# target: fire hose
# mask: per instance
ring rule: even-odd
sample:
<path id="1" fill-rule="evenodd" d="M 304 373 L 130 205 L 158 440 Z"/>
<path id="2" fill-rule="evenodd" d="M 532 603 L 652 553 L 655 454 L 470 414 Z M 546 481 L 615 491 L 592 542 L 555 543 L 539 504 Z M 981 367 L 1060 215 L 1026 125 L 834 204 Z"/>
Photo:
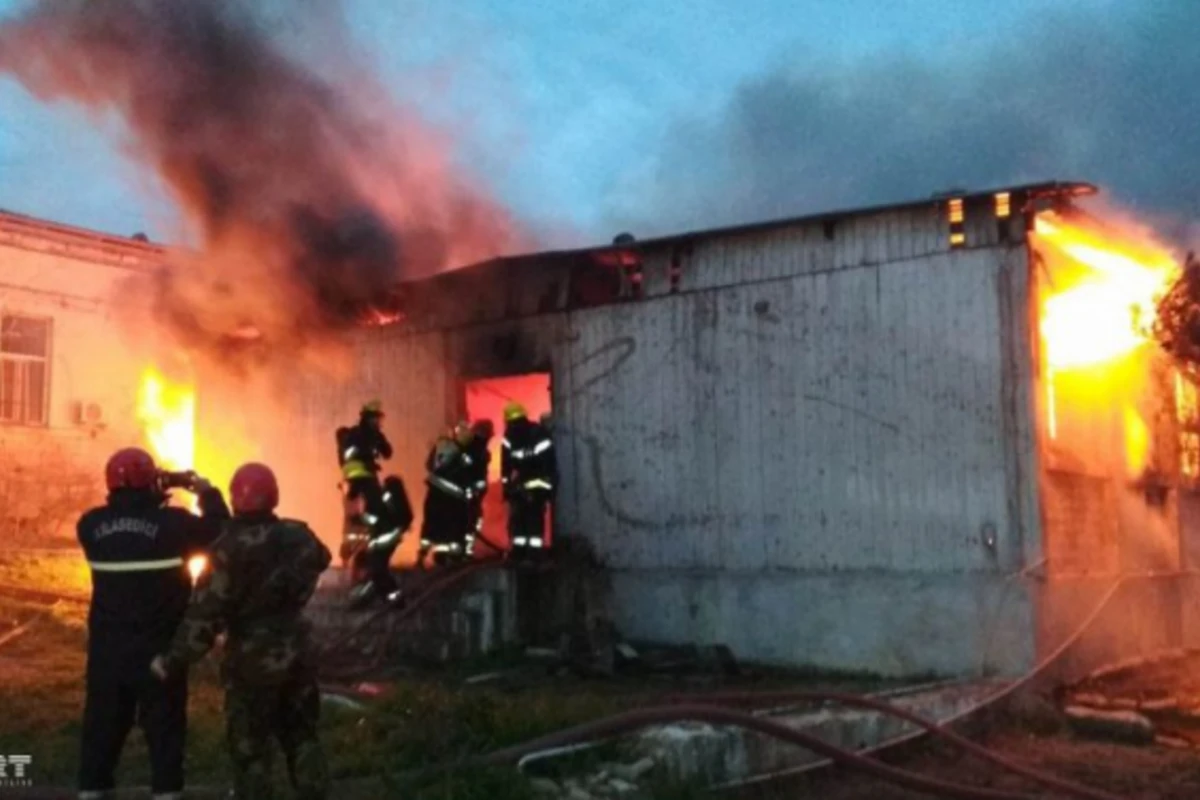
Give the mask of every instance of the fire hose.
<path id="1" fill-rule="evenodd" d="M 832 762 L 886 781 L 935 796 L 962 798 L 966 800 L 1026 800 L 1030 795 L 965 786 L 931 778 L 873 760 L 869 755 L 908 742 L 923 734 L 917 732 L 856 753 L 838 747 L 816 737 L 774 721 L 714 705 L 698 704 L 690 697 L 676 697 L 680 705 L 632 711 L 564 730 L 521 744 L 463 761 L 436 766 L 403 776 L 410 779 L 436 775 L 451 769 L 512 763 L 536 753 L 609 738 L 652 725 L 689 721 L 740 727 L 801 746 L 828 759 L 793 772 L 809 771 Z M 719 694 L 705 699 L 707 703 L 772 702 L 838 702 L 897 716 L 1005 770 L 1073 796 L 1090 800 L 1115 800 L 1115 796 L 1065 781 L 1015 763 L 950 731 L 945 727 L 1007 697 L 1039 676 L 1082 637 L 1125 583 L 1137 579 L 1175 576 L 1171 575 L 1130 575 L 1117 579 L 1078 627 L 1050 655 L 1025 676 L 968 709 L 939 724 L 877 700 L 854 695 L 802 692 L 750 693 Z M 387 610 L 377 612 L 334 643 L 340 644 L 352 637 L 373 620 L 390 612 L 407 618 L 441 592 L 479 570 L 497 565 L 498 559 L 467 565 L 436 580 L 416 597 L 409 606 L 398 612 Z"/>
<path id="2" fill-rule="evenodd" d="M 848 707 L 872 710 L 907 721 L 979 758 L 1011 773 L 1064 793 L 1089 800 L 1121 800 L 1115 795 L 1061 779 L 1048 773 L 1012 761 L 948 729 L 942 724 L 936 723 L 895 705 L 865 696 L 842 693 L 810 692 L 747 692 L 721 693 L 703 696 L 672 696 L 665 699 L 667 703 L 691 704 L 700 701 L 718 706 L 737 705 L 752 702 L 761 705 L 778 705 L 796 703 L 834 703 Z"/>
<path id="3" fill-rule="evenodd" d="M 1160 577 L 1176 577 L 1182 573 L 1131 575 L 1120 577 L 1108 588 L 1098 602 L 1071 634 L 1062 641 L 1059 646 L 1029 672 L 973 705 L 940 722 L 939 727 L 944 729 L 1004 700 L 1030 684 L 1042 675 L 1082 638 L 1103 612 L 1123 585 L 1130 580 Z M 735 788 L 746 784 L 809 773 L 832 766 L 833 762 L 827 759 L 816 763 L 788 769 L 727 784 L 719 788 Z M 908 744 L 924 735 L 923 731 L 915 731 L 858 751 L 863 755 L 875 755 Z"/>
<path id="4" fill-rule="evenodd" d="M 969 786 L 948 782 L 889 765 L 833 745 L 813 735 L 771 720 L 717 706 L 690 704 L 630 711 L 553 733 L 527 742 L 463 761 L 438 765 L 402 776 L 406 781 L 428 779 L 452 770 L 497 766 L 514 763 L 523 757 L 544 750 L 610 738 L 651 726 L 682 722 L 697 722 L 742 728 L 794 744 L 826 757 L 843 766 L 925 794 L 962 800 L 1030 800 L 1031 795 Z M 1090 799 L 1095 795 L 1078 795 Z"/>
<path id="5" fill-rule="evenodd" d="M 1178 576 L 1170 574 L 1125 575 L 1114 582 L 1073 632 L 1028 674 L 940 724 L 880 701 L 852 695 L 803 692 L 719 695 L 703 700 L 714 705 L 699 704 L 700 697 L 674 698 L 687 704 L 630 712 L 572 728 L 520 745 L 453 765 L 449 764 L 415 773 L 424 776 L 447 769 L 507 763 L 548 750 L 560 750 L 651 725 L 687 720 L 734 725 L 797 744 L 827 759 L 789 772 L 795 775 L 835 763 L 872 774 L 885 780 L 934 795 L 967 798 L 1028 796 L 959 786 L 884 765 L 869 756 L 914 740 L 927 733 L 948 741 L 1002 769 L 1072 796 L 1089 800 L 1117 800 L 1115 795 L 1078 785 L 1009 760 L 948 730 L 948 726 L 1004 699 L 1038 678 L 1083 637 L 1126 582 L 1138 579 Z M 822 701 L 867 708 L 898 717 L 923 729 L 854 754 L 805 733 L 763 718 L 721 708 L 719 704 L 754 699 L 779 702 Z"/>

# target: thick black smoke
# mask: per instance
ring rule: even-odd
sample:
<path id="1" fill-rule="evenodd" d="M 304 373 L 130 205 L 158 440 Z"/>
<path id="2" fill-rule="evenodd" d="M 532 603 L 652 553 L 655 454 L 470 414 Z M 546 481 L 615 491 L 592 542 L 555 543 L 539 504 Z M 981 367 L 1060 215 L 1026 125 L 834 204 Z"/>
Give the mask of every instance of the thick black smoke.
<path id="1" fill-rule="evenodd" d="M 809 60 L 783 67 L 741 85 L 718 117 L 685 119 L 677 123 L 650 176 L 623 197 L 613 222 L 645 234 L 918 198 L 936 190 L 988 187 L 1029 180 L 1076 179 L 1098 183 L 1138 210 L 1200 218 L 1200 22 L 1200 1 L 1154 0 L 1116 11 L 1031 14 L 1018 38 L 980 46 L 977 55 L 871 59 L 850 67 L 836 67 Z M 971 53 L 970 40 L 987 42 L 988 18 L 1002 9 L 980 8 L 980 28 L 965 33 L 957 51 Z"/>
<path id="2" fill-rule="evenodd" d="M 156 299 L 167 320 L 195 346 L 217 348 L 230 332 L 250 325 L 277 347 L 300 348 L 358 320 L 366 310 L 380 305 L 400 278 L 420 276 L 489 257 L 520 245 L 517 228 L 503 208 L 452 168 L 447 144 L 428 128 L 385 107 L 387 99 L 361 85 L 349 91 L 304 62 L 263 25 L 257 4 L 204 0 L 44 0 L 0 26 L 0 68 L 44 100 L 65 100 L 106 116 L 115 115 L 123 125 L 131 154 L 157 171 L 195 230 L 200 252 L 163 276 Z"/>

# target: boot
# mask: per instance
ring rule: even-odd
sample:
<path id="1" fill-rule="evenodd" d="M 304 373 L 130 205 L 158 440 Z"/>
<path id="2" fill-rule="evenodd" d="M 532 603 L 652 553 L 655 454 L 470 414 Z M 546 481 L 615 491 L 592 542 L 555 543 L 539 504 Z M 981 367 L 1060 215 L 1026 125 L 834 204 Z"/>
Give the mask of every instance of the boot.
<path id="1" fill-rule="evenodd" d="M 371 605 L 376 598 L 376 592 L 374 586 L 371 582 L 367 581 L 356 586 L 351 589 L 349 606 L 351 610 L 361 610 Z"/>

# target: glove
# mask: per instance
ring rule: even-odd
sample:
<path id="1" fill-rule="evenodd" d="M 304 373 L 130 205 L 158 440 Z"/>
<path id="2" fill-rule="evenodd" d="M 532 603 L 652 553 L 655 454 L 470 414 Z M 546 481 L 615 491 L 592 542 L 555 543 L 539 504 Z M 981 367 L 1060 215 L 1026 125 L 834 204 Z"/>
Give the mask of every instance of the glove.
<path id="1" fill-rule="evenodd" d="M 165 681 L 169 676 L 169 672 L 166 660 L 163 655 L 157 655 L 152 661 L 150 665 L 150 671 L 159 681 Z"/>

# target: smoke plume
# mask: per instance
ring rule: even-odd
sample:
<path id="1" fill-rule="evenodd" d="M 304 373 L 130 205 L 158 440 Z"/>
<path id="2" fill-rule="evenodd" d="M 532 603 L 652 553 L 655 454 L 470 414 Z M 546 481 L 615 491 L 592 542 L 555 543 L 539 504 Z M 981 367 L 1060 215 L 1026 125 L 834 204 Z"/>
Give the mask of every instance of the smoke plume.
<path id="1" fill-rule="evenodd" d="M 1157 0 L 1115 8 L 1031 12 L 1016 37 L 987 44 L 987 15 L 947 53 L 904 58 L 886 54 L 847 64 L 832 64 L 789 52 L 790 62 L 740 85 L 719 114 L 679 120 L 642 180 L 625 183 L 612 224 L 646 234 L 919 198 L 930 192 L 955 188 L 981 189 L 1028 180 L 1069 179 L 1096 182 L 1139 212 L 1166 212 L 1195 219 L 1200 213 L 1200 93 L 1200 52 L 1193 33 L 1200 27 L 1200 4 L 1190 0 Z"/>
<path id="2" fill-rule="evenodd" d="M 349 90 L 296 55 L 250 11 L 259 5 L 211 0 L 176 2 L 153 0 L 43 0 L 0 26 L 0 67 L 42 100 L 74 103 L 122 125 L 131 155 L 154 169 L 176 201 L 198 246 L 163 274 L 155 288 L 157 308 L 190 345 L 211 351 L 232 333 L 251 326 L 271 348 L 300 349 L 386 305 L 392 287 L 403 278 L 423 276 L 525 246 L 521 231 L 502 207 L 455 168 L 446 142 L 432 129 L 389 105 L 387 98 L 363 82 Z"/>

